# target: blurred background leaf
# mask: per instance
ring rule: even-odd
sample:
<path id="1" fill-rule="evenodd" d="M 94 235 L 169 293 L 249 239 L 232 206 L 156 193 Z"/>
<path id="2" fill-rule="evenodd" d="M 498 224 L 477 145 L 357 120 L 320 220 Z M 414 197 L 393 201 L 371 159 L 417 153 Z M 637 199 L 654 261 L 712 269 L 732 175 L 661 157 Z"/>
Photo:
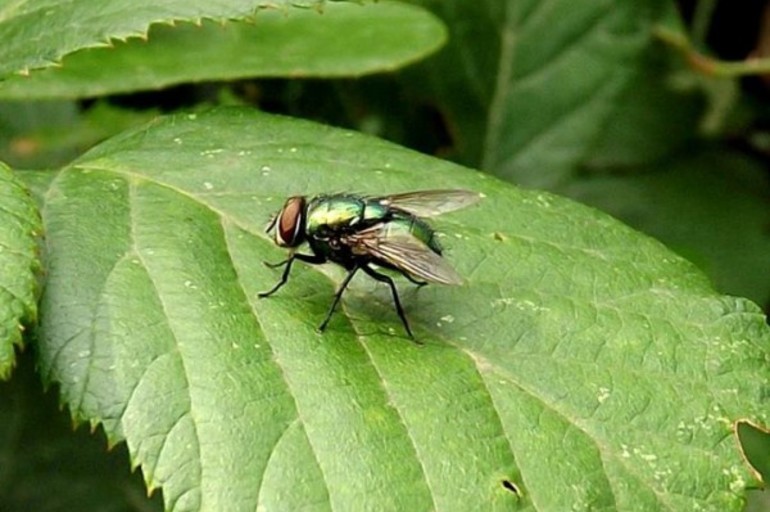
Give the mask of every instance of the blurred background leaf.
<path id="1" fill-rule="evenodd" d="M 396 69 L 426 56 L 439 48 L 446 38 L 443 24 L 428 12 L 417 7 L 391 2 L 381 2 L 370 6 L 342 3 L 326 5 L 322 11 L 305 9 L 269 10 L 262 12 L 251 22 L 229 22 L 222 25 L 208 20 L 199 24 L 154 25 L 144 39 L 135 38 L 106 47 L 79 51 L 66 57 L 60 66 L 0 81 L 0 99 L 40 99 L 89 97 L 165 87 L 181 83 L 275 76 L 310 77 L 354 76 Z"/>
<path id="2" fill-rule="evenodd" d="M 32 0 L 21 2 L 6 0 L 0 6 L 0 39 L 3 52 L 0 56 L 0 79 L 13 74 L 27 74 L 32 70 L 54 66 L 66 55 L 80 49 L 109 46 L 112 41 L 146 37 L 148 28 L 154 23 L 172 23 L 176 21 L 189 21 L 239 19 L 250 17 L 262 8 L 321 7 L 326 4 L 325 0 L 234 0 L 214 3 L 203 0 L 167 0 L 160 2 L 149 0 L 108 0 L 97 6 L 89 0 L 58 1 Z"/>
<path id="3" fill-rule="evenodd" d="M 60 409 L 56 390 L 41 391 L 39 377 L 35 371 L 35 361 L 33 352 L 27 352 L 20 356 L 20 363 L 11 382 L 0 382 L 0 484 L 1 510 L 6 512 L 33 510 L 37 512 L 88 511 L 119 512 L 147 512 L 163 510 L 161 496 L 158 492 L 151 499 L 147 498 L 140 472 L 131 472 L 127 462 L 127 451 L 123 443 L 108 451 L 106 438 L 100 428 L 90 432 L 86 425 L 74 430 L 68 414 Z"/>
<path id="4" fill-rule="evenodd" d="M 15 363 L 15 348 L 22 345 L 22 332 L 37 321 L 38 275 L 41 267 L 39 259 L 38 240 L 42 230 L 40 217 L 26 188 L 12 172 L 9 168 L 0 162 L 0 381 L 8 378 Z"/>

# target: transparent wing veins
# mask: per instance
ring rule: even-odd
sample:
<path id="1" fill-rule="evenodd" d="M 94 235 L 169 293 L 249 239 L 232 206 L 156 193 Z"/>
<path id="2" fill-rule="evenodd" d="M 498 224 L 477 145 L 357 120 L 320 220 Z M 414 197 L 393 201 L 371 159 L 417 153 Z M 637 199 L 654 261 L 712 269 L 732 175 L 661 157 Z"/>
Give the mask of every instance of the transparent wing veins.
<path id="1" fill-rule="evenodd" d="M 419 239 L 409 235 L 385 236 L 386 224 L 378 224 L 367 229 L 348 236 L 343 240 L 355 253 L 371 255 L 416 278 L 431 282 L 449 285 L 462 285 L 463 279 L 442 257 L 435 253 Z"/>
<path id="2" fill-rule="evenodd" d="M 446 189 L 442 190 L 423 190 L 372 198 L 384 205 L 400 209 L 420 217 L 432 217 L 469 206 L 479 201 L 482 196 L 478 193 L 461 189 Z"/>

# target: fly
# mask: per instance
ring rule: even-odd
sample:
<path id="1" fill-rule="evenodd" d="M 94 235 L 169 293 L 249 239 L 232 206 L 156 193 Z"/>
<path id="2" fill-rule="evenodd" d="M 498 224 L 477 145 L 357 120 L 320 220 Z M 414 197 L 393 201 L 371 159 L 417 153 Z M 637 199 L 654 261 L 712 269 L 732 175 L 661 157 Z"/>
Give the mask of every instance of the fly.
<path id="1" fill-rule="evenodd" d="M 396 310 L 409 337 L 414 338 L 392 278 L 372 268 L 371 264 L 398 272 L 418 286 L 433 283 L 458 286 L 463 280 L 444 259 L 435 232 L 424 219 L 471 205 L 479 199 L 479 194 L 464 190 L 428 190 L 386 196 L 372 197 L 344 194 L 319 195 L 310 199 L 304 196 L 291 196 L 267 226 L 266 232 L 274 231 L 274 241 L 278 246 L 288 248 L 289 256 L 279 263 L 264 263 L 271 268 L 284 268 L 281 278 L 273 288 L 259 294 L 260 298 L 269 297 L 287 283 L 293 262 L 297 260 L 312 264 L 320 264 L 331 261 L 345 268 L 348 272 L 338 289 L 323 321 L 318 328 L 322 332 L 329 322 L 342 295 L 355 274 L 360 270 L 374 279 L 389 285 Z M 298 247 L 307 241 L 311 254 L 297 252 Z"/>

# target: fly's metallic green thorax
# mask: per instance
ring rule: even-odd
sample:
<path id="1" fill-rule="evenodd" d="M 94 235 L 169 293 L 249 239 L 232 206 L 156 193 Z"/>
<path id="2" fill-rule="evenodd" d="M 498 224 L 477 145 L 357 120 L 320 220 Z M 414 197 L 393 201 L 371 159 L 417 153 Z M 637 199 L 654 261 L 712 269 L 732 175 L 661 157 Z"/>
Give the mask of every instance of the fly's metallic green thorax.
<path id="1" fill-rule="evenodd" d="M 397 311 L 408 334 L 412 335 L 392 279 L 369 265 L 396 271 L 419 286 L 429 283 L 460 284 L 463 280 L 442 257 L 442 250 L 431 227 L 422 217 L 430 217 L 461 208 L 477 201 L 480 195 L 464 190 L 430 190 L 378 197 L 368 197 L 349 194 L 320 195 L 308 200 L 302 196 L 290 197 L 268 227 L 268 231 L 275 230 L 274 239 L 277 245 L 291 249 L 290 257 L 275 266 L 286 265 L 281 280 L 269 292 L 261 293 L 261 297 L 269 296 L 286 283 L 294 259 L 316 264 L 332 261 L 350 270 L 339 289 L 320 329 L 325 328 L 342 294 L 355 273 L 360 269 L 369 276 L 390 286 Z M 301 254 L 294 250 L 306 241 L 313 254 Z"/>

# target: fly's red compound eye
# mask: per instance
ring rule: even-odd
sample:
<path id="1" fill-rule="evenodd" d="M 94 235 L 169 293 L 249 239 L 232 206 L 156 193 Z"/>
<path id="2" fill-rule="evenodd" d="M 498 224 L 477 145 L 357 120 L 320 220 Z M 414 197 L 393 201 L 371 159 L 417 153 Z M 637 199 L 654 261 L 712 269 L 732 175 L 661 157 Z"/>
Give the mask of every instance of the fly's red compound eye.
<path id="1" fill-rule="evenodd" d="M 281 246 L 288 247 L 295 247 L 299 245 L 303 242 L 304 238 L 303 234 L 305 221 L 305 198 L 301 196 L 296 196 L 288 199 L 280 213 L 278 219 L 276 234 L 276 243 Z"/>

